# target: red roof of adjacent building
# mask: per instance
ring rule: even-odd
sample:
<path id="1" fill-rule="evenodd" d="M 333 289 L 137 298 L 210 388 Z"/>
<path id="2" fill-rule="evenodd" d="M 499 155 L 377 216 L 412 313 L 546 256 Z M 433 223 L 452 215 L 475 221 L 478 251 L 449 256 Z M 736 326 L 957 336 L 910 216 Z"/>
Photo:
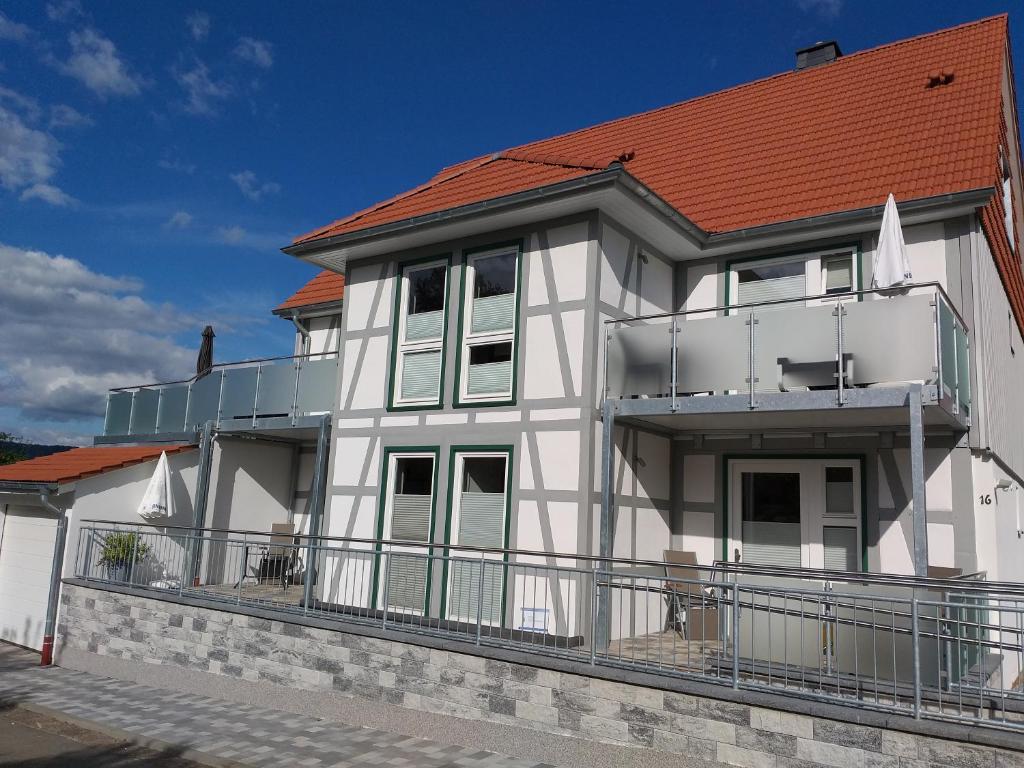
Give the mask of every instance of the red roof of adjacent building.
<path id="1" fill-rule="evenodd" d="M 276 307 L 275 312 L 339 301 L 343 299 L 344 289 L 344 276 L 328 270 L 323 270 L 302 287 L 302 288 Z"/>
<path id="2" fill-rule="evenodd" d="M 295 245 L 490 199 L 590 174 L 622 157 L 627 171 L 707 232 L 721 232 L 881 204 L 891 191 L 899 202 L 992 185 L 1001 121 L 1000 88 L 1007 46 L 1008 18 L 1002 15 L 845 56 L 832 63 L 781 74 L 694 99 L 468 161 L 446 169 L 421 186 L 295 239 Z M 930 86 L 932 75 L 953 74 L 948 84 Z"/>
<path id="3" fill-rule="evenodd" d="M 99 446 L 76 448 L 7 465 L 0 466 L 0 481 L 35 483 L 65 483 L 158 458 L 163 451 L 169 455 L 195 449 L 196 445 L 179 445 L 131 446 Z"/>

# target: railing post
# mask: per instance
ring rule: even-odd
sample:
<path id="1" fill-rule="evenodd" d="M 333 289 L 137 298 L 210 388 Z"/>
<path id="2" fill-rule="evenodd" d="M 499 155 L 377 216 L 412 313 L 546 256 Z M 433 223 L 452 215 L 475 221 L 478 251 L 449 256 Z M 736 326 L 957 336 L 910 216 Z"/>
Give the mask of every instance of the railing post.
<path id="1" fill-rule="evenodd" d="M 936 364 L 934 368 L 937 379 L 937 391 L 940 402 L 944 393 L 943 365 L 942 358 L 942 340 L 941 313 L 939 308 L 940 297 L 936 291 L 932 302 L 933 314 L 933 320 L 935 331 L 935 340 L 934 351 Z"/>
<path id="2" fill-rule="evenodd" d="M 957 336 L 958 322 L 954 317 L 953 322 L 953 341 L 952 345 L 953 355 L 953 379 L 954 383 L 953 392 L 953 411 L 954 415 L 959 415 L 959 405 L 960 401 L 959 394 L 959 374 L 960 368 L 958 362 L 958 349 Z"/>
<path id="3" fill-rule="evenodd" d="M 189 381 L 186 393 L 186 401 L 184 411 L 184 417 L 182 427 L 182 431 L 188 431 L 189 423 L 189 415 L 190 417 L 189 409 L 191 401 L 191 394 L 193 383 L 193 381 Z"/>
<path id="4" fill-rule="evenodd" d="M 226 375 L 226 369 L 221 369 L 220 373 L 221 375 L 218 395 L 217 412 L 217 426 L 220 426 L 223 416 L 223 400 Z"/>
<path id="5" fill-rule="evenodd" d="M 109 416 L 111 397 L 111 393 L 109 390 L 106 396 L 105 410 L 104 421 L 104 428 L 103 432 L 105 436 L 109 434 Z"/>
<path id="6" fill-rule="evenodd" d="M 597 633 L 598 619 L 598 576 L 600 569 L 600 564 L 596 561 L 592 562 L 591 619 L 590 646 L 590 664 L 594 665 L 596 661 Z"/>
<path id="7" fill-rule="evenodd" d="M 293 398 L 291 408 L 291 425 L 295 426 L 297 418 L 297 405 L 299 385 L 300 375 L 302 363 L 302 357 L 296 357 L 294 364 Z"/>
<path id="8" fill-rule="evenodd" d="M 253 428 L 256 427 L 258 407 L 262 372 L 262 363 L 257 364 L 257 375 L 255 387 L 252 421 Z"/>
<path id="9" fill-rule="evenodd" d="M 845 310 L 841 300 L 837 300 L 835 313 L 836 319 L 837 368 L 837 405 L 842 406 L 845 402 L 845 395 L 844 391 L 845 379 L 845 364 L 843 344 L 843 317 Z"/>
<path id="10" fill-rule="evenodd" d="M 913 656 L 913 694 L 914 698 L 913 707 L 914 719 L 921 719 L 921 686 L 919 612 L 918 598 L 914 596 L 911 602 L 911 609 Z"/>
<path id="11" fill-rule="evenodd" d="M 86 540 L 86 553 L 85 557 L 86 563 L 86 571 L 84 575 L 87 579 L 93 578 L 92 554 L 93 548 L 93 544 L 96 531 L 95 524 L 88 529 L 89 534 Z"/>
<path id="12" fill-rule="evenodd" d="M 154 433 L 159 435 L 163 405 L 165 387 L 161 387 L 157 389 L 158 395 L 158 400 L 154 425 Z"/>
<path id="13" fill-rule="evenodd" d="M 748 364 L 749 374 L 748 378 L 749 388 L 749 409 L 756 409 L 755 392 L 755 387 L 757 380 L 755 373 L 756 363 L 756 352 L 755 327 L 758 322 L 755 313 L 751 311 L 748 314 Z"/>
<path id="14" fill-rule="evenodd" d="M 242 592 L 242 587 L 246 570 L 248 555 L 248 551 L 247 534 L 243 534 L 239 572 L 238 587 L 237 591 L 236 604 L 240 604 Z"/>
<path id="15" fill-rule="evenodd" d="M 671 360 L 670 364 L 671 376 L 671 409 L 673 413 L 677 411 L 677 381 L 678 377 L 677 366 L 677 349 L 678 319 L 674 314 L 672 318 L 671 335 Z"/>
<path id="16" fill-rule="evenodd" d="M 738 581 L 734 581 L 732 585 L 732 635 L 731 639 L 732 653 L 732 685 L 734 689 L 738 689 L 739 685 L 739 626 L 740 620 L 739 586 Z"/>
<path id="17" fill-rule="evenodd" d="M 480 564 L 480 574 L 478 584 L 477 628 L 476 641 L 476 645 L 480 646 L 482 635 L 483 601 L 484 577 L 484 572 L 486 565 L 486 560 L 481 553 Z"/>
<path id="18" fill-rule="evenodd" d="M 129 417 L 128 433 L 129 435 L 133 434 L 135 418 L 135 405 L 137 390 L 133 390 L 131 394 L 131 401 Z"/>
<path id="19" fill-rule="evenodd" d="M 386 624 L 389 600 L 389 578 L 391 559 L 390 548 L 388 554 L 384 555 L 382 550 L 382 556 L 384 559 L 384 577 L 383 592 L 382 615 L 382 629 L 386 628 Z"/>

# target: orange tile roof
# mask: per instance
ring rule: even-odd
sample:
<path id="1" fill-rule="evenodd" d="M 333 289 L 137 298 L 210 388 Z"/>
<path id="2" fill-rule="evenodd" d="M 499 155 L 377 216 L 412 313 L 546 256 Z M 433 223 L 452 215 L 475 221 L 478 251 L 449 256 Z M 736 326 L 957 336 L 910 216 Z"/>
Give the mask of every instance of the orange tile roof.
<path id="1" fill-rule="evenodd" d="M 302 287 L 302 288 L 276 307 L 275 312 L 338 301 L 342 300 L 344 291 L 344 276 L 329 270 L 323 270 Z"/>
<path id="2" fill-rule="evenodd" d="M 791 71 L 723 91 L 451 166 L 420 187 L 296 238 L 295 245 L 493 198 L 589 174 L 624 155 L 626 170 L 706 231 L 719 232 L 882 204 L 890 191 L 902 201 L 991 185 L 1000 124 L 1000 84 L 1007 47 L 1008 19 L 1002 15 L 841 57 L 836 62 L 800 71 Z M 928 88 L 930 74 L 953 72 L 951 83 Z"/>
<path id="3" fill-rule="evenodd" d="M 163 451 L 169 455 L 195 449 L 194 445 L 173 444 L 148 446 L 99 446 L 76 448 L 7 465 L 0 466 L 0 483 L 5 481 L 35 483 L 65 483 L 158 458 Z"/>

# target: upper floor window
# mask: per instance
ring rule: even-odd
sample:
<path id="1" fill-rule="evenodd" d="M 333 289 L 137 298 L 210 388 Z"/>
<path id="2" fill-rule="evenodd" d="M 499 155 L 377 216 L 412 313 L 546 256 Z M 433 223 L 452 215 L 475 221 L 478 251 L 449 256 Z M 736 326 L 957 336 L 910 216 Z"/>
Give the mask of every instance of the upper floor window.
<path id="1" fill-rule="evenodd" d="M 402 267 L 400 271 L 397 322 L 395 330 L 391 403 L 393 407 L 419 407 L 439 405 L 445 348 L 449 264 L 447 257 Z"/>
<path id="2" fill-rule="evenodd" d="M 517 318 L 521 251 L 517 243 L 466 255 L 465 264 L 457 403 L 506 402 L 513 400 L 517 341 Z"/>
<path id="3" fill-rule="evenodd" d="M 860 289 L 856 255 L 851 247 L 807 254 L 763 258 L 731 263 L 727 272 L 729 305 L 759 304 L 799 299 L 808 296 L 832 295 L 852 292 Z"/>

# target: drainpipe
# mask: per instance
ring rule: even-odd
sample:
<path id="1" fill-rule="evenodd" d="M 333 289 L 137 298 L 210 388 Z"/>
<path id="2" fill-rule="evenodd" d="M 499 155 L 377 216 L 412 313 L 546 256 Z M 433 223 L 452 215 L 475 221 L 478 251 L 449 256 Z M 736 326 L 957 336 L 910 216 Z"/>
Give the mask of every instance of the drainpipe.
<path id="1" fill-rule="evenodd" d="M 290 318 L 298 332 L 303 337 L 303 354 L 307 354 L 310 350 L 310 333 L 309 331 L 298 318 L 298 314 L 297 311 L 293 311 L 290 316 Z"/>
<path id="2" fill-rule="evenodd" d="M 53 651 L 55 627 L 58 607 L 65 548 L 67 521 L 64 511 L 53 505 L 49 499 L 49 491 L 44 489 L 40 491 L 40 500 L 44 508 L 57 516 L 57 529 L 55 538 L 48 599 L 45 619 L 43 643 L 41 653 L 40 666 L 50 666 L 53 662 Z"/>

